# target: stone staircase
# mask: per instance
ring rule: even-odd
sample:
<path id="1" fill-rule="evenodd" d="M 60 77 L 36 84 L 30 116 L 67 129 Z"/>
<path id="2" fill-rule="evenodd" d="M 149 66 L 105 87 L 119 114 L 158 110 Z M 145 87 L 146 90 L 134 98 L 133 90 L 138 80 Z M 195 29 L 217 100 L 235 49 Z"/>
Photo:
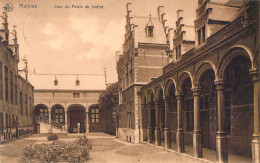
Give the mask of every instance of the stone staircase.
<path id="1" fill-rule="evenodd" d="M 40 125 L 40 133 L 50 133 L 48 132 L 57 133 L 67 133 L 67 130 L 65 129 L 65 125 L 61 123 L 59 123 L 53 120 L 51 120 L 51 127 L 49 124 L 49 118 L 42 116 L 36 116 L 35 118 L 35 122 Z"/>

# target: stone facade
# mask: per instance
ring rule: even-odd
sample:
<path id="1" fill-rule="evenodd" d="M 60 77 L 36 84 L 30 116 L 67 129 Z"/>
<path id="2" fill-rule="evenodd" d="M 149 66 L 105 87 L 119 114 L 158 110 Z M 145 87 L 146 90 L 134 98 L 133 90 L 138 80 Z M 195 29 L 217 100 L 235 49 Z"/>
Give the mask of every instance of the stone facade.
<path id="1" fill-rule="evenodd" d="M 133 16 L 133 13 L 131 3 L 127 3 L 127 7 L 126 23 L 125 30 L 125 41 L 123 45 L 123 54 L 119 56 L 117 63 L 117 68 L 119 88 L 119 102 L 118 113 L 119 115 L 118 138 L 130 142 L 136 143 L 140 142 L 140 122 L 140 114 L 139 109 L 141 104 L 139 95 L 140 88 L 155 78 L 156 78 L 162 74 L 162 68 L 169 63 L 168 50 L 169 46 L 167 43 L 167 38 L 170 38 L 170 33 L 172 33 L 172 29 L 168 29 L 165 24 L 166 20 L 162 17 L 164 15 L 162 6 L 158 8 L 158 17 L 144 16 L 146 17 L 138 16 Z"/>
<path id="2" fill-rule="evenodd" d="M 141 88 L 141 121 L 143 134 L 141 139 L 150 143 L 154 142 L 156 145 L 160 145 L 163 140 L 166 148 L 176 148 L 178 152 L 185 152 L 185 145 L 189 145 L 193 146 L 194 157 L 203 157 L 203 148 L 207 148 L 216 151 L 217 158 L 219 162 L 228 162 L 228 153 L 252 157 L 254 162 L 260 162 L 259 149 L 259 92 L 259 1 L 248 1 L 235 5 L 231 5 L 226 2 L 220 2 L 199 0 L 195 23 L 195 41 L 192 48 L 187 51 L 180 50 L 180 54 L 175 46 L 173 57 L 175 60 L 163 68 L 163 75 L 162 75 Z M 179 41 L 180 18 L 185 18 L 178 16 L 174 38 L 174 42 L 180 43 L 182 47 L 186 41 L 183 36 Z M 181 26 L 185 27 L 185 23 Z"/>
<path id="3" fill-rule="evenodd" d="M 9 35 L 7 15 L 4 11 L 2 18 L 3 28 L 4 29 L 0 29 L 0 142 L 4 142 L 18 137 L 23 135 L 28 134 L 33 132 L 33 95 L 33 91 L 34 87 L 28 82 L 27 78 L 24 78 L 18 74 L 23 71 L 26 73 L 27 71 L 27 67 L 21 71 L 18 70 L 19 56 L 19 46 L 17 42 L 17 36 L 15 28 Z M 25 58 L 24 58 L 23 62 L 27 62 Z"/>
<path id="4" fill-rule="evenodd" d="M 99 90 L 38 90 L 36 89 L 34 93 L 34 98 L 35 104 L 34 108 L 35 120 L 35 129 L 36 133 L 47 133 L 51 132 L 56 133 L 74 133 L 81 132 L 79 133 L 90 132 L 105 132 L 105 125 L 104 114 L 102 110 L 98 107 L 98 101 L 100 94 L 105 91 Z"/>

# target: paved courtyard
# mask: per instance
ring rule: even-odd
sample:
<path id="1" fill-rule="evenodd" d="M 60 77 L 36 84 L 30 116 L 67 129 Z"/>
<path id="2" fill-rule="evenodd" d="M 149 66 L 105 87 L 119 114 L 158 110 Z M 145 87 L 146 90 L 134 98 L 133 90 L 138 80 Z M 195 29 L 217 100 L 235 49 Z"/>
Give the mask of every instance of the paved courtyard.
<path id="1" fill-rule="evenodd" d="M 138 145 L 128 143 L 117 139 L 113 136 L 107 134 L 101 133 L 92 133 L 87 135 L 91 141 L 92 145 L 91 156 L 91 160 L 88 162 L 95 163 L 115 163 L 128 162 L 132 163 L 137 162 L 143 163 L 144 162 L 154 163 L 163 162 L 167 163 L 168 162 L 183 162 L 187 163 L 192 162 L 192 163 L 199 162 L 205 162 L 201 160 L 195 160 L 188 156 L 178 154 L 174 152 L 157 147 L 153 145 L 143 144 L 136 144 Z M 46 135 L 33 135 L 29 137 L 20 139 L 4 144 L 0 145 L 0 163 L 13 163 L 17 162 L 22 155 L 23 149 L 32 144 L 38 143 L 42 143 L 47 142 Z M 58 136 L 60 140 L 70 141 L 74 140 L 83 135 L 81 134 L 71 134 L 65 135 L 63 134 Z"/>

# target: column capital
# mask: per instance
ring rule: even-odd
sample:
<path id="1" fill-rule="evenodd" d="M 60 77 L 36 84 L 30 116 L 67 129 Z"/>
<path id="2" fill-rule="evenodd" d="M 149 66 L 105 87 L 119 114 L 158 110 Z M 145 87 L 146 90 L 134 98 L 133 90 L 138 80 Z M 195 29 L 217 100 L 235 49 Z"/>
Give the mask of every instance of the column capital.
<path id="1" fill-rule="evenodd" d="M 178 93 L 175 95 L 177 100 L 181 100 L 183 98 L 183 94 L 182 93 Z"/>
<path id="2" fill-rule="evenodd" d="M 219 90 L 224 90 L 224 87 L 226 82 L 223 80 L 215 80 L 214 83 L 216 85 L 216 89 Z"/>
<path id="3" fill-rule="evenodd" d="M 260 80 L 260 71 L 256 69 L 250 69 L 249 72 L 252 77 L 252 81 L 255 82 L 259 82 Z"/>
<path id="4" fill-rule="evenodd" d="M 201 91 L 201 88 L 199 87 L 194 87 L 196 88 L 192 88 L 191 91 L 193 92 L 193 96 L 199 96 Z"/>

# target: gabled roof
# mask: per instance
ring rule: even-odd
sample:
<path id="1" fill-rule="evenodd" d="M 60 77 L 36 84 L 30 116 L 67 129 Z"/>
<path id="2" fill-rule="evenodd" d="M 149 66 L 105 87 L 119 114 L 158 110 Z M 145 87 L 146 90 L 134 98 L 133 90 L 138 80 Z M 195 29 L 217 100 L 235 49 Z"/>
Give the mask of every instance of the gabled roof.
<path id="1" fill-rule="evenodd" d="M 166 36 L 164 32 L 163 24 L 159 21 L 159 18 L 152 18 L 151 17 L 151 21 L 149 21 L 150 18 L 148 17 L 142 17 L 134 16 L 133 19 L 133 23 L 138 27 L 135 27 L 135 42 L 138 43 L 146 43 L 161 44 L 165 44 L 167 43 Z M 150 37 L 146 36 L 146 31 L 145 31 L 147 24 L 148 21 L 148 25 L 151 22 L 154 27 L 153 30 L 153 37 Z"/>
<path id="2" fill-rule="evenodd" d="M 34 86 L 34 89 L 53 90 L 105 90 L 106 88 L 104 75 L 99 75 L 91 74 L 93 75 L 81 74 L 56 74 L 58 75 L 52 74 L 29 74 L 28 79 L 30 83 Z M 54 80 L 57 79 L 58 83 L 57 85 L 54 85 Z M 77 87 L 76 82 L 77 78 L 79 80 L 79 84 Z"/>

